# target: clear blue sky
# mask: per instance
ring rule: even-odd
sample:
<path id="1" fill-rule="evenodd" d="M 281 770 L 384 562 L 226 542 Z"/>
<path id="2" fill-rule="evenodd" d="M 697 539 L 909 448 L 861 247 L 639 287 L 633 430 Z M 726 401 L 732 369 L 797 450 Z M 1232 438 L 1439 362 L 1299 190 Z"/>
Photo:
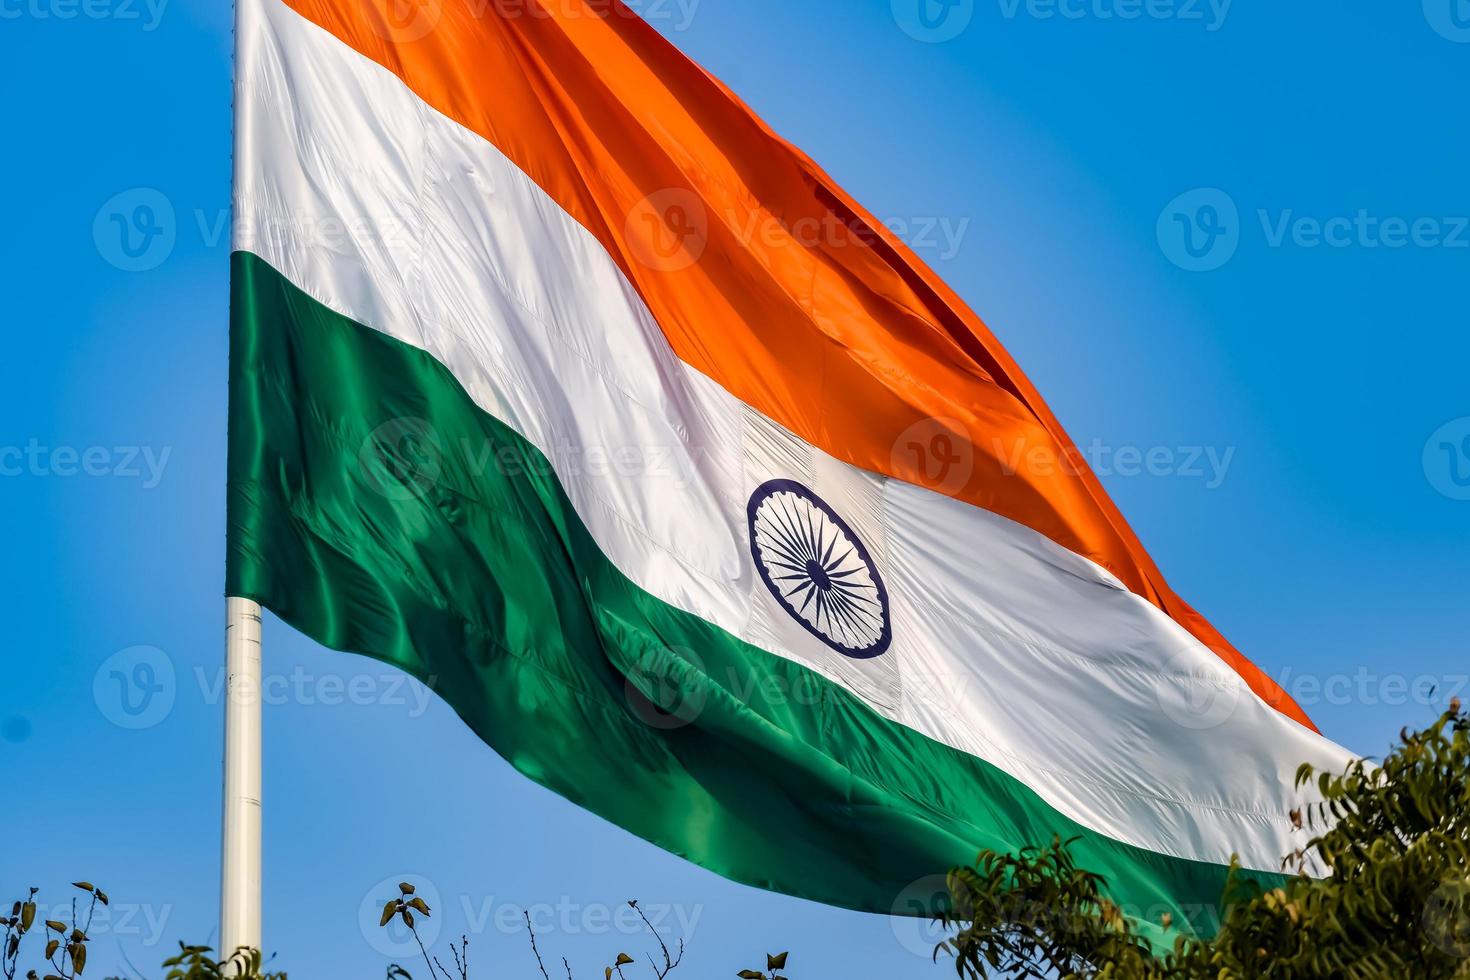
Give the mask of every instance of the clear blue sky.
<path id="1" fill-rule="evenodd" d="M 1464 0 L 1403 3 L 1149 0 L 932 0 L 923 19 L 914 0 L 644 0 L 651 19 L 913 242 L 985 318 L 1039 385 L 1178 590 L 1302 700 L 1327 734 L 1363 753 L 1380 753 L 1399 727 L 1433 715 L 1421 676 L 1447 690 L 1466 683 L 1470 536 L 1470 245 L 1469 11 Z M 217 902 L 231 14 L 218 0 L 0 0 L 0 171 L 7 196 L 0 247 L 0 500 L 4 673 L 0 685 L 0 776 L 7 790 L 0 883 L 7 892 L 89 876 L 109 888 L 122 913 L 98 929 L 90 974 L 158 963 L 174 938 L 212 938 Z M 281 680 L 266 714 L 266 940 L 296 976 L 379 976 L 386 960 L 358 925 L 378 883 L 411 872 L 431 883 L 445 935 L 473 929 L 475 959 L 521 977 L 533 968 L 515 910 L 536 906 L 543 948 L 592 977 L 611 953 L 651 948 L 613 914 L 627 896 L 693 924 L 686 976 L 727 977 L 768 950 L 791 948 L 794 980 L 945 975 L 884 919 L 840 912 L 730 884 L 658 852 L 518 778 L 438 703 L 420 704 L 384 667 L 321 649 L 268 620 L 267 672 Z M 129 257 L 112 219 L 152 202 L 157 250 Z"/>

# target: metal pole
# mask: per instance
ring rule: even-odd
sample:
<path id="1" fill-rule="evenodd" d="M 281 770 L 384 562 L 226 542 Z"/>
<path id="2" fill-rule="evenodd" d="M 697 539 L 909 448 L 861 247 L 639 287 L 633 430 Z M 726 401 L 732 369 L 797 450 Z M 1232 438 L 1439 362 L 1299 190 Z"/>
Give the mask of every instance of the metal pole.
<path id="1" fill-rule="evenodd" d="M 261 753 L 261 616 L 259 604 L 243 598 L 228 598 L 226 633 L 227 685 L 226 689 L 221 892 L 221 940 L 219 954 L 222 961 L 240 947 L 261 948 Z"/>
<path id="2" fill-rule="evenodd" d="M 226 681 L 221 859 L 220 960 L 226 960 L 239 948 L 261 949 L 262 906 L 261 841 L 262 730 L 261 703 L 261 609 L 254 600 L 231 597 L 226 599 Z M 242 150 L 248 145 L 247 120 L 240 112 L 242 80 L 251 61 L 255 7 L 253 0 L 234 0 L 234 57 L 235 114 L 232 194 L 243 161 Z"/>

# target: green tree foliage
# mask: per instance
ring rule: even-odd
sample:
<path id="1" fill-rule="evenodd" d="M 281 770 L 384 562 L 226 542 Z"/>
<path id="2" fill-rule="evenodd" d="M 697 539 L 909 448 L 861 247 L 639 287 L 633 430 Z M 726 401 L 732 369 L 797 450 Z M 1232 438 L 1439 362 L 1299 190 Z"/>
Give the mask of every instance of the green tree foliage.
<path id="1" fill-rule="evenodd" d="M 973 867 L 955 869 L 949 876 L 952 910 L 943 920 L 956 931 L 935 953 L 951 956 L 961 977 L 1062 978 L 1137 980 L 1226 980 L 1233 978 L 1345 978 L 1349 980 L 1445 980 L 1470 978 L 1470 719 L 1456 699 L 1436 723 L 1419 732 L 1404 731 L 1390 755 L 1379 765 L 1360 760 L 1338 775 L 1301 767 L 1297 786 L 1314 784 L 1320 802 L 1282 817 L 1316 834 L 1302 851 L 1286 856 L 1282 869 L 1292 873 L 1285 886 L 1268 890 L 1233 871 L 1221 902 L 1222 927 L 1211 940 L 1179 935 L 1171 952 L 1156 954 L 1131 920 L 1106 899 L 1105 880 L 1076 866 L 1064 842 L 1010 856 L 984 851 Z M 1325 878 L 1309 877 L 1301 870 L 1310 854 L 1327 870 Z"/>

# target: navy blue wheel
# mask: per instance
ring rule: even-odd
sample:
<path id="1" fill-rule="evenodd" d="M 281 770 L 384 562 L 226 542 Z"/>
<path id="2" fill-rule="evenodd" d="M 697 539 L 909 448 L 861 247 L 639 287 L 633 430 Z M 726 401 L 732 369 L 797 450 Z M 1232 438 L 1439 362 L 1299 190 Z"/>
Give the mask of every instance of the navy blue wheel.
<path id="1" fill-rule="evenodd" d="M 846 656 L 865 660 L 884 654 L 892 642 L 892 632 L 888 592 L 868 551 L 853 529 L 824 501 L 805 486 L 792 480 L 772 480 L 755 489 L 747 508 L 752 556 L 764 583 L 782 608 L 816 638 Z"/>

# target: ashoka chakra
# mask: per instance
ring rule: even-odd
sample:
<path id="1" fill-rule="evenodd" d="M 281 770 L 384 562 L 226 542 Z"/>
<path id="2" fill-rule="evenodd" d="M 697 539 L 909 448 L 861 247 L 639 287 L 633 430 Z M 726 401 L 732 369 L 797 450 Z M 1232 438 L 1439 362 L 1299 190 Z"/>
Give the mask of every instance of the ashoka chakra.
<path id="1" fill-rule="evenodd" d="M 824 643 L 851 658 L 873 658 L 885 652 L 891 643 L 892 635 L 888 595 L 877 568 L 867 550 L 850 526 L 824 501 L 802 484 L 788 480 L 772 480 L 757 488 L 747 505 L 752 556 L 766 586 L 789 615 Z"/>

